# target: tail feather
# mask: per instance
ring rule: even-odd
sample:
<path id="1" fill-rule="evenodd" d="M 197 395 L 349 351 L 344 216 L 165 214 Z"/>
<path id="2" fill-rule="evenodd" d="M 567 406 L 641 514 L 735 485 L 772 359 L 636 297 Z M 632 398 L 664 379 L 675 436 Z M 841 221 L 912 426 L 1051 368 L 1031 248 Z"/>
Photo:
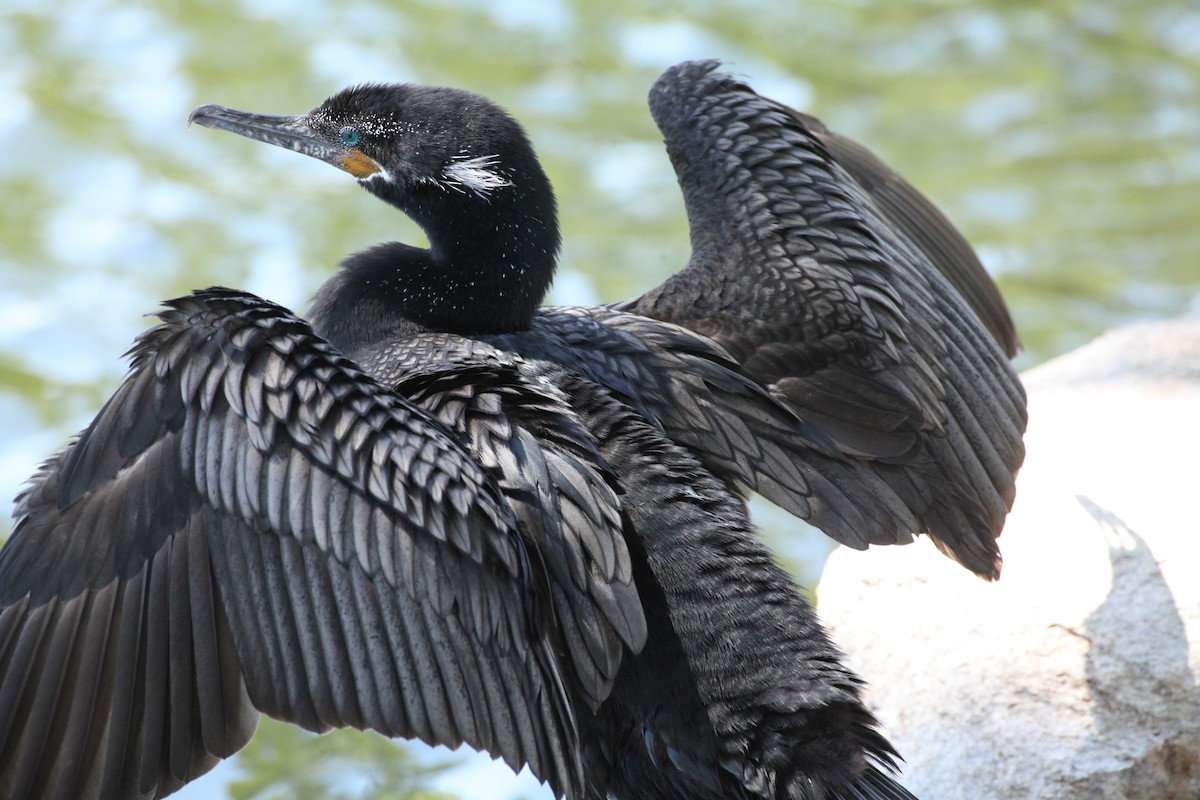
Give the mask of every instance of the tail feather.
<path id="1" fill-rule="evenodd" d="M 833 800 L 918 800 L 915 796 L 901 785 L 895 778 L 884 773 L 874 766 L 869 766 L 853 784 L 835 795 Z"/>

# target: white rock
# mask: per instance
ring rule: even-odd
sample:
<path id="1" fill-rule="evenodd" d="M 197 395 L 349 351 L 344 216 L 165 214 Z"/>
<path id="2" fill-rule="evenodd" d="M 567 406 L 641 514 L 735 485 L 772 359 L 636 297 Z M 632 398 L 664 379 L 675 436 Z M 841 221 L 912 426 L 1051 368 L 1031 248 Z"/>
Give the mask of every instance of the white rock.
<path id="1" fill-rule="evenodd" d="M 855 668 L 871 683 L 869 699 L 907 762 L 904 781 L 922 799 L 1195 800 L 1200 797 L 1200 365 L 1200 322 L 1172 322 L 1121 330 L 1025 375 L 1031 405 L 1026 463 L 1020 475 L 1016 505 L 1000 540 L 1006 565 L 999 583 L 986 584 L 936 552 L 927 542 L 860 553 L 842 549 L 831 556 L 819 587 L 820 611 Z"/>

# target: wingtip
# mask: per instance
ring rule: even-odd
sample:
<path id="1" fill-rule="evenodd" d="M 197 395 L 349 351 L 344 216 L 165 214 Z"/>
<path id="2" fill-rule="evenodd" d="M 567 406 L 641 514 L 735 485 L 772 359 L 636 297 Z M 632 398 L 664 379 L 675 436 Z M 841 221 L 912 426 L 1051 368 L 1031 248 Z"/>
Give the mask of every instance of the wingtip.
<path id="1" fill-rule="evenodd" d="M 998 581 L 1001 575 L 1002 567 L 1002 557 L 994 538 L 982 548 L 983 552 L 963 547 L 961 540 L 952 544 L 936 538 L 935 543 L 939 550 L 980 578 L 988 582 Z"/>

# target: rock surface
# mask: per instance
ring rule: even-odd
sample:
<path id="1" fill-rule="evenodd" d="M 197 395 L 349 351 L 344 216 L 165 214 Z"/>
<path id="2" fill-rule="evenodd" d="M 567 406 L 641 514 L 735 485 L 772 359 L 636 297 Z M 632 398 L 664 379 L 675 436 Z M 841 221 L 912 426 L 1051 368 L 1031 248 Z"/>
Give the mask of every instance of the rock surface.
<path id="1" fill-rule="evenodd" d="M 1025 375 L 1031 403 L 1027 461 L 1019 477 L 1017 502 L 1000 542 L 1006 563 L 1000 581 L 992 585 L 975 578 L 922 542 L 903 548 L 874 548 L 866 554 L 842 549 L 831 556 L 818 590 L 821 614 L 871 688 L 869 698 L 907 762 L 904 783 L 922 800 L 1077 800 L 1195 800 L 1200 797 L 1200 398 L 1200 320 L 1123 328 Z"/>

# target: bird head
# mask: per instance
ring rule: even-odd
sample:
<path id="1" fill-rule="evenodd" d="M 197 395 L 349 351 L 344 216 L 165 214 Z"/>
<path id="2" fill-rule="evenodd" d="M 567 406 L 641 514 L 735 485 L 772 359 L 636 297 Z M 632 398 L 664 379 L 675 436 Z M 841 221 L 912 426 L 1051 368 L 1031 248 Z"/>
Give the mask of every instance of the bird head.
<path id="1" fill-rule="evenodd" d="M 444 208 L 446 197 L 433 200 L 423 197 L 430 192 L 461 195 L 464 200 L 492 202 L 501 192 L 532 183 L 535 192 L 548 184 L 522 127 L 502 107 L 479 95 L 459 89 L 408 84 L 366 84 L 339 91 L 304 116 L 274 116 L 235 110 L 217 105 L 204 105 L 192 111 L 188 122 L 224 130 L 301 153 L 332 164 L 355 177 L 365 188 L 413 216 L 419 224 L 426 207 Z"/>
<path id="2" fill-rule="evenodd" d="M 364 188 L 403 212 L 424 229 L 430 244 L 428 250 L 395 243 L 380 244 L 344 259 L 341 284 L 388 295 L 375 298 L 404 318 L 437 330 L 508 331 L 527 326 L 553 278 L 560 241 L 554 192 L 521 125 L 502 108 L 482 96 L 458 89 L 407 84 L 371 84 L 345 88 L 302 116 L 270 116 L 206 104 L 192 111 L 189 121 L 295 151 L 333 165 L 355 177 Z M 314 303 L 314 314 L 326 306 Z"/>

